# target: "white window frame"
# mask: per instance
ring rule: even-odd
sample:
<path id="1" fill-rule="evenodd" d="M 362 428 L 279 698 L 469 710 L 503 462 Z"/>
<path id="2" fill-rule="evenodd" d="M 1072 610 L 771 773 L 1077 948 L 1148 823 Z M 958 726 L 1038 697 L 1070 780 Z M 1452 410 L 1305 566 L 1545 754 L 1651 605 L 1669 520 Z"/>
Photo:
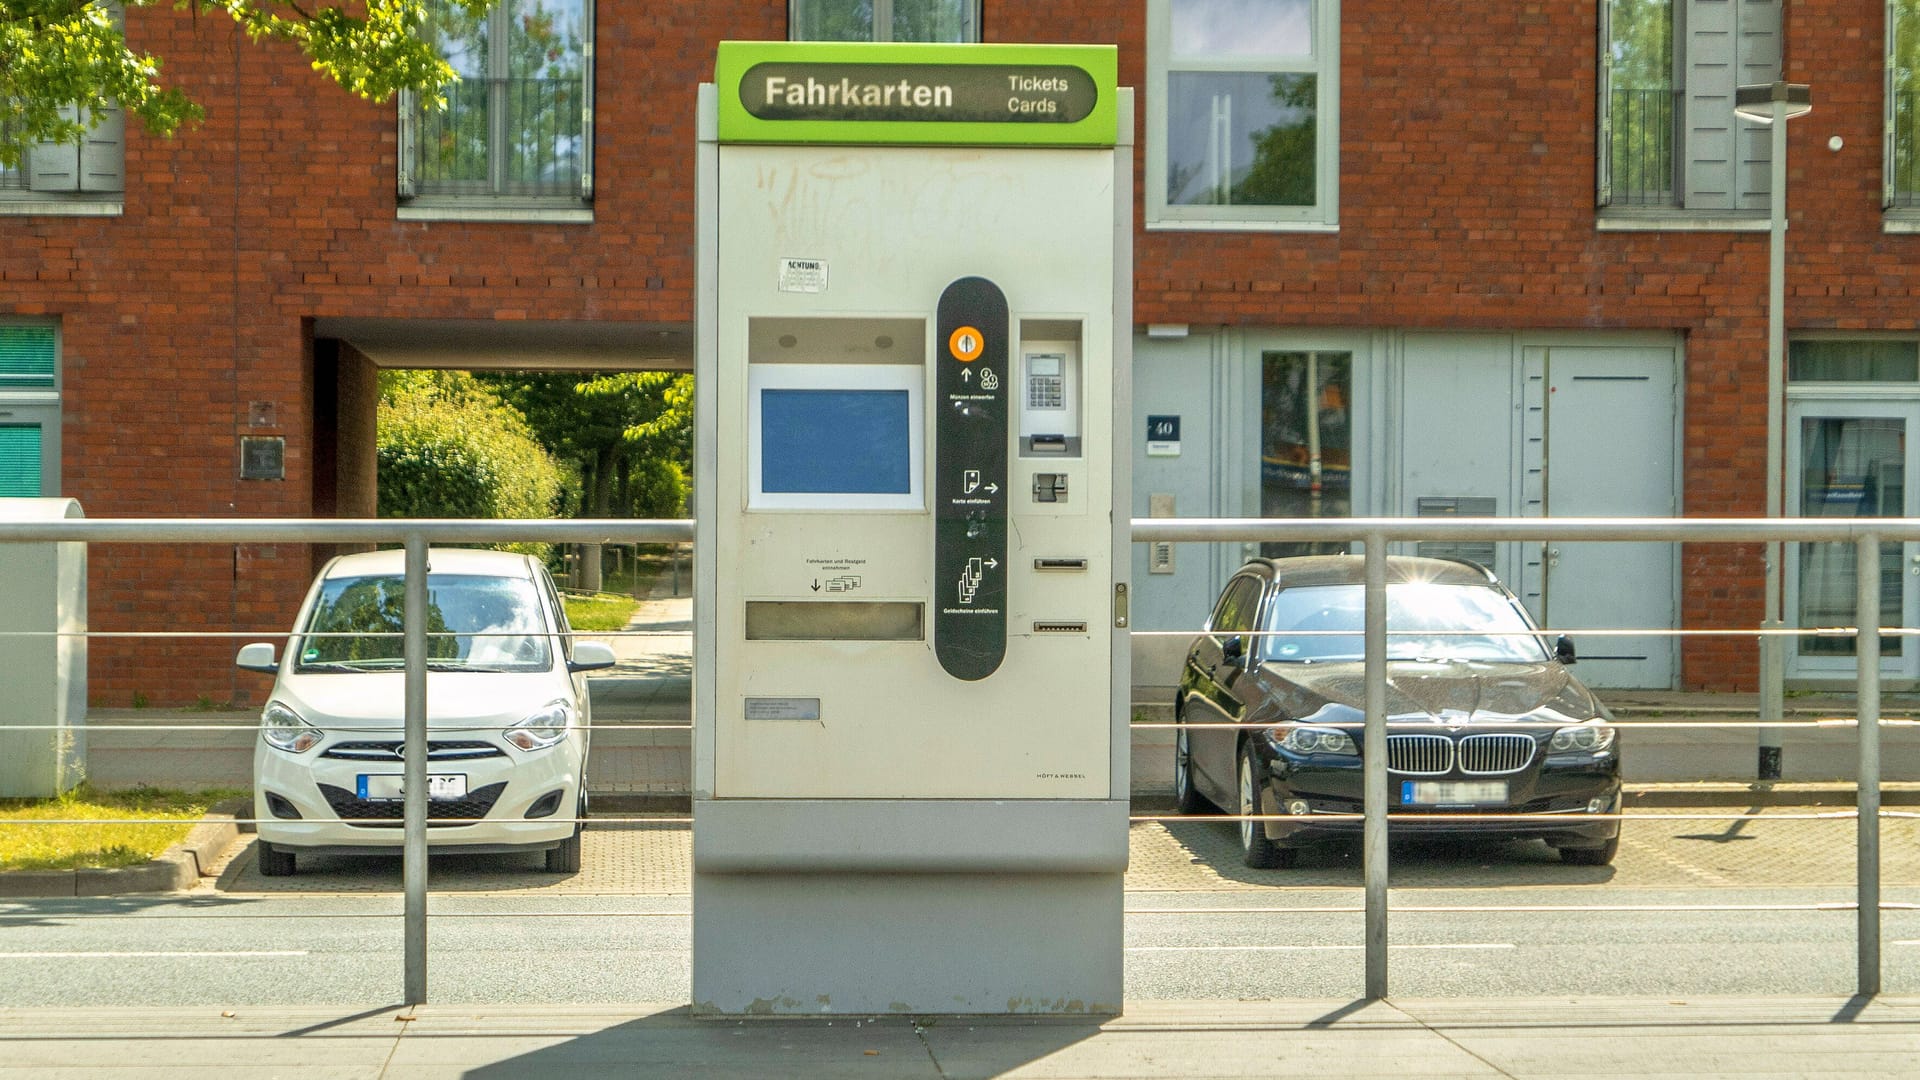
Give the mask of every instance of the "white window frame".
<path id="1" fill-rule="evenodd" d="M 1340 0 L 1313 0 L 1312 45 L 1309 56 L 1268 58 L 1237 56 L 1213 59 L 1171 57 L 1171 0 L 1147 0 L 1146 228 L 1152 230 L 1227 231 L 1298 231 L 1331 232 L 1338 231 L 1339 143 L 1339 106 Z M 1301 206 L 1168 205 L 1167 198 L 1167 141 L 1169 72 L 1174 71 L 1316 74 L 1316 204 Z"/>
<path id="2" fill-rule="evenodd" d="M 581 175 L 579 191 L 565 194 L 516 194 L 440 192 L 420 194 L 413 172 L 416 134 L 413 117 L 417 99 L 411 91 L 401 91 L 398 98 L 398 219 L 409 220 L 513 221 L 517 222 L 588 223 L 593 221 L 595 106 L 597 0 L 584 0 L 582 7 L 582 80 Z M 488 151 L 491 168 L 499 148 L 490 134 Z M 497 3 L 489 9 L 489 19 L 495 18 L 502 6 Z"/>
<path id="3" fill-rule="evenodd" d="M 873 42 L 892 42 L 892 16 L 894 0 L 870 0 L 873 11 Z M 961 42 L 974 43 L 981 41 L 981 0 L 965 0 L 965 31 Z M 795 9 L 800 0 L 788 0 L 787 8 L 788 20 L 788 39 L 794 41 L 813 40 L 796 35 L 800 20 Z"/>

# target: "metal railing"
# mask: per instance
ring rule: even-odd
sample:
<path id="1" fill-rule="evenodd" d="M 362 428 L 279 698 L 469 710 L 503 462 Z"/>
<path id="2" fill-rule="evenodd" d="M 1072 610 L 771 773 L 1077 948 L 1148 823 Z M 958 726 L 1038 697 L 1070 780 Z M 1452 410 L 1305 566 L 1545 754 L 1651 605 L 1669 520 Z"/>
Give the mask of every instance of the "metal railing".
<path id="1" fill-rule="evenodd" d="M 584 100 L 581 79 L 467 79 L 447 89 L 447 109 L 441 111 L 417 104 L 413 116 L 414 132 L 413 173 L 422 194 L 579 195 L 583 168 Z"/>
<path id="2" fill-rule="evenodd" d="M 1920 90 L 1901 90 L 1892 93 L 1892 158 L 1887 165 L 1890 176 L 1891 206 L 1897 208 L 1912 208 L 1920 205 Z"/>
<path id="3" fill-rule="evenodd" d="M 1920 519 L 1797 519 L 1772 521 L 1709 519 L 1424 519 L 1301 520 L 1221 519 L 1136 519 L 1131 526 L 1135 543 L 1295 542 L 1328 545 L 1362 543 L 1366 554 L 1364 800 L 1360 814 L 1363 845 L 1366 993 L 1377 998 L 1387 994 L 1388 822 L 1420 816 L 1388 812 L 1386 743 L 1387 641 L 1384 600 L 1388 547 L 1422 541 L 1654 541 L 1702 543 L 1822 542 L 1852 544 L 1858 553 L 1856 626 L 1764 631 L 1749 627 L 1650 631 L 1663 634 L 1756 637 L 1768 634 L 1850 636 L 1857 640 L 1857 776 L 1855 902 L 1856 920 L 1856 989 L 1867 996 L 1881 987 L 1881 912 L 1890 907 L 1880 896 L 1880 665 L 1881 560 L 1875 556 L 1884 542 L 1920 542 Z M 428 744 L 424 694 L 427 629 L 424 623 L 425 552 L 431 543 L 683 543 L 693 538 L 694 524 L 687 521 L 372 521 L 128 519 L 70 519 L 61 521 L 0 523 L 0 542 L 402 544 L 406 547 L 408 597 L 404 630 L 405 681 L 403 848 L 405 990 L 408 1002 L 423 1002 L 426 994 L 426 785 Z M 1717 721 L 1645 726 L 1726 727 L 1780 726 L 1779 717 L 1753 721 Z M 189 631 L 92 632 L 89 637 L 210 636 Z M 1220 815 L 1207 821 L 1280 820 L 1281 815 Z M 1766 910 L 1832 910 L 1836 905 L 1766 905 Z M 282 629 L 210 635 L 235 638 L 285 635 Z M 1750 815 L 1679 814 L 1662 817 L 1722 820 Z M 1168 815 L 1133 815 L 1133 822 L 1172 820 Z M 1137 632 L 1195 637 L 1199 630 Z M 1920 630 L 1894 627 L 1891 633 L 1920 636 Z M 1409 912 L 1449 909 L 1402 905 Z M 1639 629 L 1582 633 L 1650 633 Z"/>
<path id="4" fill-rule="evenodd" d="M 1669 206 L 1675 204 L 1675 92 L 1670 88 L 1642 89 L 1614 89 L 1610 96 L 1612 205 L 1620 206 Z"/>

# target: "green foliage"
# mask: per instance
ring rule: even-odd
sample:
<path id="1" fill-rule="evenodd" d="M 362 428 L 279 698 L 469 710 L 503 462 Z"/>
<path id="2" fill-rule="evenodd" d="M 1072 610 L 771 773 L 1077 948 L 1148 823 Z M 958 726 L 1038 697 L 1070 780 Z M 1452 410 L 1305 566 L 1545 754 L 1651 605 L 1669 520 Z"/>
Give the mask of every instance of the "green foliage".
<path id="1" fill-rule="evenodd" d="M 688 516 L 687 501 L 690 489 L 685 470 L 679 462 L 663 457 L 650 457 L 633 461 L 629 472 L 627 487 L 629 498 L 626 507 L 633 517 L 655 519 L 681 518 Z"/>
<path id="2" fill-rule="evenodd" d="M 86 133 L 85 115 L 119 104 L 155 135 L 171 135 L 183 124 L 200 121 L 204 112 L 181 91 L 161 84 L 159 59 L 131 49 L 110 6 L 97 0 L 0 0 L 0 98 L 13 104 L 0 145 L 0 166 L 17 166 L 24 147 L 36 142 L 74 142 Z M 224 13 L 252 39 L 287 42 L 302 50 L 316 69 L 361 98 L 382 102 L 402 88 L 418 91 L 437 107 L 445 107 L 442 92 L 458 76 L 424 34 L 430 5 L 479 14 L 491 6 L 493 0 L 367 0 L 363 3 L 300 4 L 250 0 L 122 0 L 126 9 L 168 4 L 176 10 Z"/>
<path id="3" fill-rule="evenodd" d="M 541 444 L 557 457 L 572 464 L 590 490 L 577 507 L 578 514 L 597 517 L 681 517 L 684 513 L 687 473 L 691 463 L 693 384 L 691 376 L 666 372 L 627 372 L 594 376 L 567 374 L 482 374 L 476 378 L 523 412 Z"/>
<path id="4" fill-rule="evenodd" d="M 552 514 L 562 483 L 561 469 L 535 439 L 524 417 L 468 374 L 457 372 L 382 372 L 377 454 L 378 514 L 383 517 L 542 518 Z M 508 545 L 509 549 L 545 556 L 547 545 Z"/>

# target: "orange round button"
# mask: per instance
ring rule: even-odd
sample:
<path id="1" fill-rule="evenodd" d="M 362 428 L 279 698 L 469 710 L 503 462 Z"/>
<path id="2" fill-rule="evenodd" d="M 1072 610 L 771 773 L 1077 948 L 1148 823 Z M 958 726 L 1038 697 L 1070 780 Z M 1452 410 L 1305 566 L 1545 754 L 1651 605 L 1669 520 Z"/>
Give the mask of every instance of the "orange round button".
<path id="1" fill-rule="evenodd" d="M 984 338 L 979 330 L 971 326 L 961 326 L 953 331 L 948 342 L 950 352 L 960 362 L 971 362 L 980 356 L 984 347 Z"/>

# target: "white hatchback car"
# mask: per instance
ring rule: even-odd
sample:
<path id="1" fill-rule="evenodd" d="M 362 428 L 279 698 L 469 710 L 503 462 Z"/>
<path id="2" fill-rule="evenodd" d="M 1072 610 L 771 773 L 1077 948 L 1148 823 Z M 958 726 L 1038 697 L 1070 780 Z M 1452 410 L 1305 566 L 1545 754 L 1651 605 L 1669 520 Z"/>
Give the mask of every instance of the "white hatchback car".
<path id="1" fill-rule="evenodd" d="M 584 672 L 612 667 L 616 659 L 606 644 L 573 641 L 563 605 L 546 569 L 531 556 L 495 551 L 435 548 L 429 552 L 428 597 L 429 842 L 435 849 L 477 853 L 544 849 L 549 872 L 577 872 L 586 799 L 583 780 L 590 739 L 590 705 Z M 339 556 L 322 569 L 302 606 L 283 658 L 270 643 L 247 644 L 236 659 L 239 667 L 278 675 L 261 723 L 253 764 L 259 870 L 266 876 L 290 875 L 300 852 L 389 853 L 402 845 L 404 670 L 402 637 L 405 552 L 394 550 Z"/>

